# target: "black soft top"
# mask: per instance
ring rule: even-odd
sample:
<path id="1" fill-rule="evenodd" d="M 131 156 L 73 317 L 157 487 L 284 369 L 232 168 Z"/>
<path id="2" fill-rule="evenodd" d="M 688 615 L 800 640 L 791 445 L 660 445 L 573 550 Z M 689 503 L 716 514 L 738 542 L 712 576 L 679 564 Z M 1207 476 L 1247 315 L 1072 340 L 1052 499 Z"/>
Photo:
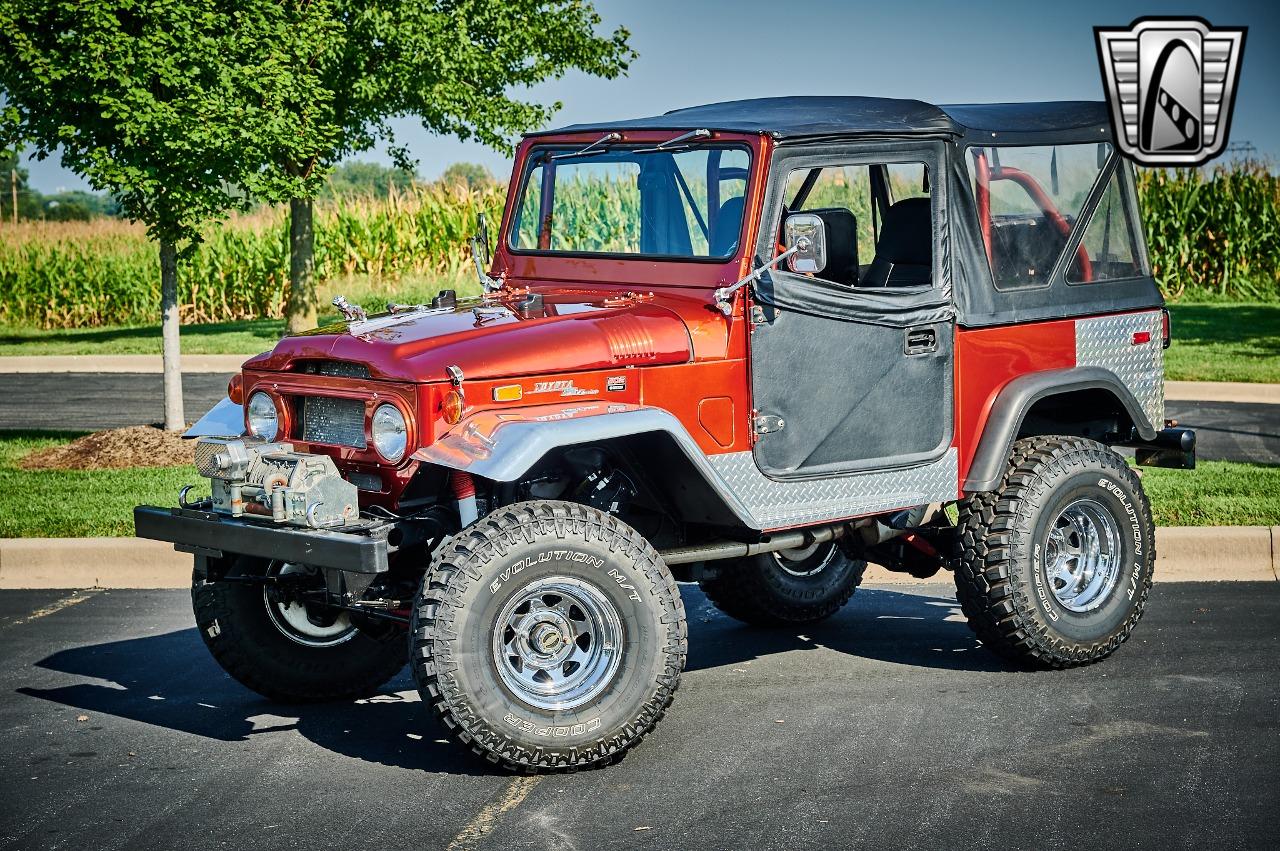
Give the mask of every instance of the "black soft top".
<path id="1" fill-rule="evenodd" d="M 961 136 L 977 141 L 1101 141 L 1111 137 L 1106 105 L 1100 101 L 1063 101 L 1016 103 L 937 105 L 917 100 L 853 96 L 797 96 L 740 100 L 677 109 L 658 116 L 609 122 L 577 124 L 531 135 L 636 130 L 685 130 L 702 128 L 727 132 L 768 134 L 778 140 L 842 136 Z"/>

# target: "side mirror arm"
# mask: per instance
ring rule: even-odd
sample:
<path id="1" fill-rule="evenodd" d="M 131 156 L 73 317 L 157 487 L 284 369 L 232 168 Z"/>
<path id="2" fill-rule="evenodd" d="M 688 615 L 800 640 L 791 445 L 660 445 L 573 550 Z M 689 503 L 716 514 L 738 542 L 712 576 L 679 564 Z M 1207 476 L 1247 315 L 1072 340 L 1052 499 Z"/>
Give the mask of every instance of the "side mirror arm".
<path id="1" fill-rule="evenodd" d="M 505 272 L 496 279 L 488 275 L 484 268 L 480 253 L 481 237 L 477 235 L 470 238 L 470 248 L 478 279 L 485 293 L 494 292 L 502 288 L 505 282 Z"/>
<path id="2" fill-rule="evenodd" d="M 717 307 L 726 316 L 730 316 L 732 312 L 732 298 L 737 291 L 748 284 L 758 279 L 763 272 L 777 265 L 782 261 L 800 251 L 808 251 L 811 246 L 811 240 L 807 237 L 800 237 L 794 245 L 732 285 L 716 289 L 714 295 Z"/>

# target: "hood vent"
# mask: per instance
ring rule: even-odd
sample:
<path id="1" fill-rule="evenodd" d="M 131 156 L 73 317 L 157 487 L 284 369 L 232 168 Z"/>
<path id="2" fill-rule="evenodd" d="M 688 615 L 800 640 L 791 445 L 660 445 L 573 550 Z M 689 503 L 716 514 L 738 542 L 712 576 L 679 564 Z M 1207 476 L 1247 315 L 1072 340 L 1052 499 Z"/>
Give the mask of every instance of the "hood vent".
<path id="1" fill-rule="evenodd" d="M 314 360 L 300 362 L 295 371 L 307 374 L 315 374 L 327 376 L 369 379 L 371 377 L 367 365 L 348 361 L 332 360 Z"/>
<path id="2" fill-rule="evenodd" d="M 624 315 L 600 319 L 597 326 L 603 331 L 614 364 L 622 364 L 656 359 L 655 343 L 652 336 L 640 321 L 631 315 Z"/>

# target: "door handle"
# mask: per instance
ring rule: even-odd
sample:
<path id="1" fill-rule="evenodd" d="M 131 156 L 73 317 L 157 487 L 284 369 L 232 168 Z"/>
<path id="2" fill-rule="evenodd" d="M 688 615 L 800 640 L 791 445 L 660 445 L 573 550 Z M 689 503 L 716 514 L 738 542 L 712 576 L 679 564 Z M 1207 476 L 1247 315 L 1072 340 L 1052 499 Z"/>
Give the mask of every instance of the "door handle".
<path id="1" fill-rule="evenodd" d="M 918 355 L 936 352 L 937 348 L 937 336 L 934 328 L 915 328 L 906 330 L 904 340 L 904 354 L 908 356 Z"/>

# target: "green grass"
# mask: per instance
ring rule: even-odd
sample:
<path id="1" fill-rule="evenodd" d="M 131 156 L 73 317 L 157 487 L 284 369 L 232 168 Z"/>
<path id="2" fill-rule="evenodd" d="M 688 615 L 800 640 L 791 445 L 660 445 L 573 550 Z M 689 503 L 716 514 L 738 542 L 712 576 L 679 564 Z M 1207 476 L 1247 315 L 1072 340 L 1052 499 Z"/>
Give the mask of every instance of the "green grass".
<path id="1" fill-rule="evenodd" d="M 0 325 L 0 355 L 159 355 L 161 351 L 161 328 L 156 326 L 118 327 L 44 331 Z M 183 326 L 181 333 L 181 346 L 183 354 L 255 354 L 272 348 L 283 333 L 284 320 L 263 319 Z"/>
<path id="2" fill-rule="evenodd" d="M 0 325 L 0 356 L 29 355 L 158 355 L 161 351 L 161 333 L 159 325 L 144 326 L 46 330 Z M 441 288 L 453 288 L 461 295 L 473 295 L 479 291 L 474 275 L 451 280 L 422 277 L 407 277 L 396 283 L 372 282 L 366 277 L 351 277 L 327 282 L 319 287 L 322 307 L 320 324 L 339 320 L 339 315 L 329 305 L 332 296 L 341 293 L 353 303 L 362 304 L 370 313 L 383 310 L 388 301 L 410 304 L 428 302 Z M 254 354 L 271 349 L 284 332 L 284 321 L 276 319 L 256 319 L 207 324 L 183 325 L 181 332 L 182 352 L 188 354 Z"/>
<path id="3" fill-rule="evenodd" d="M 68 442 L 81 434 L 62 432 L 2 432 L 0 436 L 0 537 L 56 537 L 131 536 L 134 532 L 132 510 L 136 504 L 174 505 L 181 485 L 201 482 L 193 466 L 101 471 L 26 471 L 17 468 L 17 462 L 31 450 Z"/>
<path id="4" fill-rule="evenodd" d="M 1280 304 L 1261 303 L 1237 304 L 1175 304 L 1170 307 L 1172 323 L 1172 345 L 1166 353 L 1166 377 L 1172 380 L 1280 383 Z"/>
<path id="5" fill-rule="evenodd" d="M 1141 467 L 1144 488 L 1152 504 L 1156 526 L 1211 526 L 1280 525 L 1280 467 L 1220 461 L 1199 461 L 1194 471 Z"/>

